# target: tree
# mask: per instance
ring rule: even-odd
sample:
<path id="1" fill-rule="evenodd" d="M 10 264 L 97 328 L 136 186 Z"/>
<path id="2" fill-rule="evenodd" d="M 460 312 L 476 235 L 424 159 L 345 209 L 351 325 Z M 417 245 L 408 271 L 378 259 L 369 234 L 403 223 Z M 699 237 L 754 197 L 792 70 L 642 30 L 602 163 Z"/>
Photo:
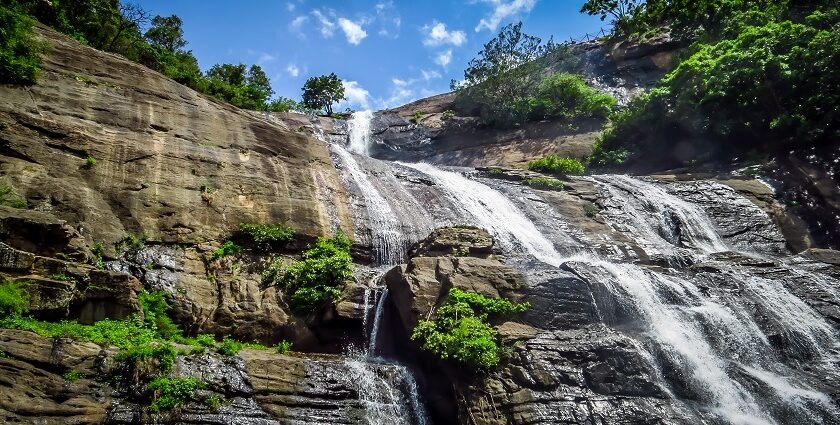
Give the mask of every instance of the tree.
<path id="1" fill-rule="evenodd" d="M 214 66 L 207 72 L 208 86 L 208 93 L 233 105 L 252 110 L 266 110 L 268 100 L 274 92 L 267 76 L 260 66 L 254 64 L 249 68 L 242 64 L 219 64 Z"/>
<path id="2" fill-rule="evenodd" d="M 272 112 L 288 112 L 297 108 L 297 102 L 292 99 L 283 97 L 279 97 L 273 100 L 268 106 L 268 110 Z"/>
<path id="3" fill-rule="evenodd" d="M 587 0 L 583 5 L 581 9 L 581 13 L 586 13 L 590 15 L 599 15 L 602 21 L 611 16 L 613 17 L 612 25 L 622 34 L 628 32 L 628 20 L 633 15 L 634 11 L 646 2 L 643 0 Z"/>
<path id="4" fill-rule="evenodd" d="M 187 43 L 183 37 L 182 20 L 176 15 L 165 17 L 159 15 L 154 17 L 151 21 L 152 25 L 145 35 L 151 44 L 172 52 L 176 52 L 185 47 Z"/>
<path id="5" fill-rule="evenodd" d="M 342 100 L 346 99 L 344 95 L 345 91 L 342 80 L 338 78 L 335 73 L 330 73 L 332 74 L 309 78 L 303 87 L 302 104 L 304 107 L 319 110 L 323 108 L 328 116 L 333 114 L 332 105 Z"/>
<path id="6" fill-rule="evenodd" d="M 452 89 L 457 91 L 459 109 L 478 109 L 485 124 L 507 126 L 521 122 L 527 116 L 527 101 L 534 88 L 538 86 L 541 77 L 535 60 L 555 50 L 556 46 L 550 39 L 546 44 L 539 38 L 521 32 L 522 22 L 503 27 L 495 38 L 486 43 L 476 58 L 472 59 L 464 73 L 464 81 L 459 84 L 453 82 Z"/>

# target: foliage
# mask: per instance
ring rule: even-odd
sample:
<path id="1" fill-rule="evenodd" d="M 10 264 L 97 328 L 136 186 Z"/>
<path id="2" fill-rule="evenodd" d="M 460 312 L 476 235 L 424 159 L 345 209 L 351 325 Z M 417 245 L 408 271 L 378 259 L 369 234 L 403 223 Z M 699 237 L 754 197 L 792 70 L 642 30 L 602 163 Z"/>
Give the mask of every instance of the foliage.
<path id="1" fill-rule="evenodd" d="M 618 104 L 613 96 L 587 84 L 582 76 L 565 73 L 558 73 L 542 79 L 537 94 L 530 100 L 531 106 L 531 119 L 558 118 L 569 120 L 584 118 L 597 118 L 604 119 L 608 117 L 613 108 Z"/>
<path id="2" fill-rule="evenodd" d="M 525 180 L 526 185 L 536 188 L 540 189 L 555 190 L 561 190 L 564 188 L 564 184 L 559 180 L 554 178 L 548 177 L 533 177 Z"/>
<path id="3" fill-rule="evenodd" d="M 267 110 L 271 112 L 276 112 L 280 113 L 293 111 L 298 108 L 298 103 L 292 99 L 283 97 L 279 97 L 269 102 Z"/>
<path id="4" fill-rule="evenodd" d="M 87 168 L 91 168 L 97 164 L 97 162 L 96 158 L 92 156 L 88 156 L 85 160 L 85 167 Z"/>
<path id="5" fill-rule="evenodd" d="M 285 354 L 290 351 L 292 347 L 292 343 L 288 341 L 284 340 L 282 340 L 276 344 L 274 348 L 277 353 L 281 354 Z"/>
<path id="6" fill-rule="evenodd" d="M 165 17 L 157 15 L 151 20 L 151 26 L 144 35 L 147 40 L 154 46 L 170 51 L 177 51 L 186 46 L 187 42 L 183 37 L 182 20 L 176 15 Z"/>
<path id="7" fill-rule="evenodd" d="M 420 111 L 415 111 L 417 112 L 414 112 L 409 120 L 412 123 L 417 124 L 422 117 L 422 113 L 418 112 Z"/>
<path id="8" fill-rule="evenodd" d="M 629 22 L 631 17 L 644 2 L 644 0 L 587 0 L 581 8 L 581 12 L 591 15 L 596 15 L 600 17 L 601 21 L 605 21 L 609 17 L 613 18 L 611 24 L 619 33 L 627 33 L 629 29 Z"/>
<path id="9" fill-rule="evenodd" d="M 588 203 L 583 206 L 583 210 L 586 217 L 591 218 L 595 218 L 599 212 L 599 208 L 594 204 L 592 203 Z"/>
<path id="10" fill-rule="evenodd" d="M 782 152 L 827 144 L 840 135 L 840 118 L 835 107 L 840 103 L 840 75 L 835 71 L 840 65 L 840 26 L 837 13 L 818 13 L 810 14 L 801 24 L 787 20 L 740 28 L 735 38 L 695 45 L 692 55 L 662 79 L 649 95 L 641 98 L 618 115 L 595 148 L 592 162 L 602 165 L 626 152 L 631 160 L 644 158 L 645 162 L 658 161 L 663 166 L 681 165 L 699 156 L 732 157 L 753 151 Z M 681 142 L 679 146 L 667 146 L 673 139 Z"/>
<path id="11" fill-rule="evenodd" d="M 207 93 L 211 95 L 241 108 L 257 110 L 268 110 L 268 100 L 274 92 L 270 85 L 268 77 L 259 65 L 251 65 L 249 69 L 245 64 L 219 64 L 209 69 L 206 75 L 208 82 Z"/>
<path id="12" fill-rule="evenodd" d="M 210 347 L 215 346 L 216 342 L 214 335 L 208 334 L 199 334 L 194 338 L 197 344 L 203 347 Z"/>
<path id="13" fill-rule="evenodd" d="M 146 239 L 146 235 L 137 235 L 132 233 L 128 233 L 126 237 L 115 245 L 118 251 L 120 251 L 124 249 L 130 251 L 137 251 L 145 247 Z"/>
<path id="14" fill-rule="evenodd" d="M 293 228 L 277 224 L 257 224 L 243 223 L 239 225 L 238 236 L 243 239 L 243 243 L 246 243 L 261 251 L 268 252 L 275 251 L 283 248 L 290 242 L 294 240 L 295 232 Z"/>
<path id="15" fill-rule="evenodd" d="M 139 301 L 144 314 L 144 320 L 148 327 L 157 332 L 163 339 L 173 339 L 181 336 L 181 332 L 177 325 L 173 323 L 171 319 L 168 315 L 169 306 L 166 300 L 166 293 L 162 291 L 153 291 L 149 292 L 144 290 L 139 295 Z"/>
<path id="16" fill-rule="evenodd" d="M 238 255 L 242 249 L 239 245 L 232 241 L 226 241 L 222 246 L 213 252 L 211 259 L 215 261 L 221 258 L 234 255 Z"/>
<path id="17" fill-rule="evenodd" d="M 52 273 L 47 276 L 50 279 L 60 281 L 68 282 L 73 280 L 73 278 L 65 273 L 66 272 L 55 272 L 57 273 Z"/>
<path id="18" fill-rule="evenodd" d="M 79 372 L 75 370 L 70 369 L 63 374 L 63 378 L 68 382 L 73 382 L 77 381 L 82 378 L 83 378 L 83 375 Z"/>
<path id="19" fill-rule="evenodd" d="M 102 242 L 97 241 L 92 244 L 91 251 L 94 257 L 94 264 L 97 269 L 101 270 L 105 270 L 104 254 L 104 250 Z"/>
<path id="20" fill-rule="evenodd" d="M 332 238 L 319 238 L 316 243 L 303 253 L 302 260 L 287 263 L 279 259 L 275 260 L 263 275 L 264 280 L 282 286 L 291 293 L 290 302 L 292 308 L 299 312 L 308 312 L 324 303 L 338 298 L 345 281 L 352 277 L 352 259 L 350 255 L 350 249 L 352 242 L 343 233 L 339 232 Z"/>
<path id="21" fill-rule="evenodd" d="M 221 343 L 217 348 L 217 352 L 224 355 L 229 356 L 233 356 L 237 354 L 245 346 L 241 342 L 225 337 Z"/>
<path id="22" fill-rule="evenodd" d="M 584 165 L 577 159 L 563 157 L 562 158 L 554 154 L 550 154 L 543 157 L 533 160 L 528 163 L 528 169 L 534 171 L 560 174 L 567 175 L 582 175 L 585 171 Z"/>
<path id="23" fill-rule="evenodd" d="M 28 202 L 22 198 L 16 197 L 14 193 L 14 189 L 10 186 L 4 185 L 0 185 L 0 205 L 9 206 L 13 208 L 28 208 Z"/>
<path id="24" fill-rule="evenodd" d="M 462 110 L 470 111 L 477 109 L 483 123 L 500 127 L 508 127 L 523 122 L 528 115 L 531 94 L 539 81 L 538 65 L 534 60 L 556 49 L 555 45 L 550 39 L 546 44 L 539 38 L 521 32 L 522 22 L 503 27 L 497 36 L 485 44 L 477 57 L 470 61 L 464 73 L 464 80 L 460 83 L 452 82 L 452 88 L 456 93 L 456 106 Z"/>
<path id="25" fill-rule="evenodd" d="M 0 319 L 17 316 L 26 311 L 28 307 L 29 297 L 24 285 L 18 282 L 4 281 L 0 283 Z"/>
<path id="26" fill-rule="evenodd" d="M 310 77 L 305 83 L 302 89 L 302 104 L 305 108 L 309 108 L 319 110 L 324 109 L 327 115 L 333 115 L 332 105 L 340 101 L 345 99 L 345 91 L 343 83 L 334 72 L 330 74 L 314 77 Z"/>
<path id="27" fill-rule="evenodd" d="M 413 331 L 412 339 L 421 341 L 424 349 L 434 353 L 443 359 L 451 359 L 471 367 L 487 369 L 497 366 L 501 360 L 501 349 L 497 340 L 496 332 L 489 323 L 490 318 L 524 312 L 531 306 L 527 303 L 514 303 L 504 299 L 486 297 L 479 294 L 451 288 L 448 300 L 436 310 L 431 320 L 421 320 Z"/>
<path id="28" fill-rule="evenodd" d="M 3 5 L 0 8 L 0 83 L 25 84 L 32 84 L 36 81 L 41 65 L 39 54 L 42 48 L 35 40 L 33 34 L 33 20 L 22 12 Z"/>
<path id="29" fill-rule="evenodd" d="M 147 389 L 152 392 L 152 402 L 149 409 L 153 412 L 158 412 L 168 410 L 182 406 L 189 401 L 194 399 L 196 391 L 204 388 L 205 384 L 201 381 L 192 377 L 157 377 L 148 384 Z"/>
<path id="30" fill-rule="evenodd" d="M 442 116 L 441 116 L 443 120 L 448 120 L 454 118 L 456 115 L 454 111 L 452 110 L 445 110 L 442 114 Z"/>
<path id="31" fill-rule="evenodd" d="M 219 410 L 222 406 L 224 399 L 219 395 L 214 393 L 206 396 L 204 400 L 204 405 L 211 409 L 211 410 L 215 412 Z"/>

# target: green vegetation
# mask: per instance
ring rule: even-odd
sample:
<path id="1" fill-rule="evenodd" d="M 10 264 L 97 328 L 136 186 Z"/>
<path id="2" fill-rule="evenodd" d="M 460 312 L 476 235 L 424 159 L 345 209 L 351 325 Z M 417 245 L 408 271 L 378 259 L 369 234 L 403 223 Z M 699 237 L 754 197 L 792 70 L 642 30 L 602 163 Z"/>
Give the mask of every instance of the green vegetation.
<path id="1" fill-rule="evenodd" d="M 196 343 L 202 347 L 211 347 L 215 346 L 216 342 L 214 335 L 208 334 L 198 334 L 195 338 Z"/>
<path id="2" fill-rule="evenodd" d="M 213 393 L 206 396 L 204 400 L 204 405 L 211 409 L 211 410 L 215 412 L 219 410 L 222 406 L 224 402 L 224 398 L 217 394 Z"/>
<path id="3" fill-rule="evenodd" d="M 268 111 L 281 113 L 293 111 L 299 107 L 298 103 L 292 99 L 287 98 L 283 97 L 278 97 L 271 102 L 268 106 Z"/>
<path id="4" fill-rule="evenodd" d="M 412 339 L 420 341 L 424 349 L 434 353 L 443 359 L 450 359 L 474 368 L 488 369 L 497 366 L 501 360 L 501 348 L 497 339 L 497 334 L 490 324 L 490 319 L 512 314 L 523 313 L 531 306 L 527 303 L 513 303 L 505 299 L 485 297 L 486 296 L 453 288 L 449 292 L 449 299 L 436 310 L 431 320 L 421 320 L 413 331 Z"/>
<path id="5" fill-rule="evenodd" d="M 316 243 L 303 253 L 302 260 L 289 263 L 279 259 L 275 259 L 269 268 L 264 272 L 263 277 L 265 281 L 282 286 L 290 295 L 290 305 L 296 312 L 308 312 L 325 303 L 337 299 L 340 295 L 345 281 L 352 277 L 352 259 L 350 255 L 350 250 L 352 243 L 343 233 L 339 232 L 332 238 L 319 238 Z"/>
<path id="6" fill-rule="evenodd" d="M 32 17 L 94 48 L 115 53 L 163 74 L 177 82 L 242 108 L 258 110 L 268 110 L 273 92 L 266 74 L 259 65 L 227 64 L 214 65 L 207 73 L 202 73 L 197 60 L 191 51 L 185 50 L 187 43 L 183 36 L 183 22 L 177 15 L 150 17 L 150 13 L 135 4 L 109 0 L 56 1 L 45 4 L 39 1 L 25 0 L 12 2 L 15 7 L 5 6 L 0 7 L 0 27 L 13 29 L 0 33 L 0 79 L 12 79 L 6 82 L 33 83 L 40 64 L 37 54 L 39 47 L 31 40 Z M 97 84 L 83 76 L 80 81 L 90 84 Z M 146 26 L 148 30 L 144 34 L 140 29 Z"/>
<path id="7" fill-rule="evenodd" d="M 554 178 L 548 177 L 533 177 L 525 180 L 525 184 L 531 187 L 539 189 L 550 190 L 561 190 L 564 188 L 564 184 L 559 180 Z"/>
<path id="8" fill-rule="evenodd" d="M 101 270 L 105 270 L 104 253 L 103 243 L 98 241 L 93 243 L 91 247 L 91 251 L 94 257 L 94 264 L 97 269 Z"/>
<path id="9" fill-rule="evenodd" d="M 14 189 L 10 186 L 4 185 L 0 185 L 0 205 L 8 206 L 14 208 L 18 208 L 23 209 L 28 208 L 28 204 L 27 200 L 19 197 L 15 196 Z"/>
<path id="10" fill-rule="evenodd" d="M 57 273 L 52 273 L 47 275 L 48 278 L 54 280 L 68 282 L 75 280 L 70 276 L 68 275 L 64 272 L 55 272 Z"/>
<path id="11" fill-rule="evenodd" d="M 181 337 L 181 331 L 178 327 L 167 314 L 170 308 L 166 300 L 166 294 L 161 291 L 144 291 L 139 294 L 139 299 L 144 315 L 144 320 L 148 328 L 158 333 L 163 339 L 173 339 Z"/>
<path id="12" fill-rule="evenodd" d="M 345 89 L 342 80 L 338 78 L 335 73 L 330 73 L 332 74 L 315 77 L 310 77 L 305 83 L 302 89 L 303 90 L 301 105 L 306 108 L 317 110 L 323 109 L 328 116 L 333 115 L 332 105 L 340 101 L 345 99 Z"/>
<path id="13" fill-rule="evenodd" d="M 592 218 L 596 217 L 599 211 L 599 209 L 595 204 L 591 203 L 588 203 L 583 206 L 583 210 L 586 217 Z"/>
<path id="14" fill-rule="evenodd" d="M 25 288 L 25 285 L 17 282 L 5 281 L 0 282 L 0 321 L 10 317 L 18 316 L 28 309 L 29 296 Z"/>
<path id="15" fill-rule="evenodd" d="M 244 344 L 235 340 L 225 337 L 222 342 L 217 348 L 217 352 L 224 355 L 229 356 L 233 356 L 237 354 L 243 347 L 244 349 Z"/>
<path id="16" fill-rule="evenodd" d="M 422 113 L 418 112 L 420 111 L 415 111 L 417 112 L 414 112 L 409 120 L 412 123 L 417 124 L 422 117 Z"/>
<path id="17" fill-rule="evenodd" d="M 73 382 L 77 381 L 82 378 L 83 378 L 83 376 L 80 372 L 71 369 L 67 371 L 63 374 L 63 378 L 68 382 Z"/>
<path id="18" fill-rule="evenodd" d="M 571 158 L 562 158 L 554 154 L 550 154 L 543 157 L 533 160 L 528 163 L 528 169 L 533 171 L 569 175 L 582 175 L 585 171 L 585 167 L 579 160 Z"/>
<path id="19" fill-rule="evenodd" d="M 616 98 L 587 84 L 582 76 L 565 73 L 558 73 L 543 79 L 535 96 L 530 99 L 530 119 L 558 118 L 568 120 L 572 120 L 584 118 L 593 118 L 606 119 L 617 104 Z"/>
<path id="20" fill-rule="evenodd" d="M 222 246 L 213 252 L 211 259 L 215 261 L 224 257 L 230 256 L 237 255 L 241 252 L 242 248 L 233 241 L 226 241 Z"/>
<path id="21" fill-rule="evenodd" d="M 121 251 L 125 250 L 132 251 L 136 251 L 140 250 L 144 248 L 146 243 L 146 235 L 137 235 L 132 233 L 128 233 L 126 237 L 121 241 L 116 243 L 116 247 L 117 251 Z"/>
<path id="22" fill-rule="evenodd" d="M 205 384 L 201 381 L 192 377 L 156 377 L 148 384 L 147 389 L 152 392 L 152 402 L 149 409 L 153 412 L 157 412 L 169 410 L 182 406 L 188 402 L 195 399 L 195 393 L 199 390 L 204 388 Z"/>
<path id="23" fill-rule="evenodd" d="M 242 243 L 252 247 L 257 250 L 265 252 L 271 252 L 279 250 L 283 248 L 290 242 L 294 240 L 295 232 L 293 228 L 277 224 L 250 224 L 244 223 L 239 225 L 239 230 L 236 236 L 242 240 Z"/>
<path id="24" fill-rule="evenodd" d="M 627 31 L 641 31 L 647 26 L 668 23 L 679 33 L 694 34 L 698 40 L 675 69 L 664 77 L 649 94 L 638 99 L 613 118 L 612 124 L 595 146 L 591 163 L 601 166 L 640 161 L 660 168 L 681 166 L 699 160 L 742 158 L 747 156 L 782 154 L 791 150 L 801 150 L 829 145 L 840 135 L 840 117 L 835 110 L 840 101 L 840 75 L 835 71 L 840 60 L 840 7 L 837 2 L 815 1 L 804 5 L 791 1 L 702 0 L 696 1 L 647 1 L 629 14 Z"/>
<path id="25" fill-rule="evenodd" d="M 445 110 L 442 114 L 442 116 L 441 116 L 443 120 L 448 120 L 454 118 L 456 115 L 454 111 L 450 110 Z"/>
<path id="26" fill-rule="evenodd" d="M 284 340 L 282 340 L 276 344 L 274 348 L 277 353 L 281 354 L 285 354 L 290 351 L 292 347 L 292 343 L 288 341 Z"/>
<path id="27" fill-rule="evenodd" d="M 39 54 L 43 48 L 35 41 L 32 28 L 34 20 L 25 14 L 4 4 L 0 8 L 0 59 L 0 83 L 25 84 L 32 84 L 36 81 L 41 65 Z"/>

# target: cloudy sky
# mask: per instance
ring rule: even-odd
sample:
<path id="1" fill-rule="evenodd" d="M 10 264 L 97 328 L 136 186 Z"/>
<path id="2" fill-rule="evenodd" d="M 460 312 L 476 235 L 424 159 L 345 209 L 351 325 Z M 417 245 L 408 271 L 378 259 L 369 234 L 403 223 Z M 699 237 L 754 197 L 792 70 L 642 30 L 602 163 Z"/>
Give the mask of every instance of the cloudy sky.
<path id="1" fill-rule="evenodd" d="M 240 1 L 172 0 L 138 0 L 141 5 L 155 14 L 165 15 L 176 14 L 183 19 L 187 49 L 192 50 L 204 70 L 217 63 L 259 63 L 270 77 L 277 95 L 299 99 L 302 85 L 309 76 L 334 72 L 345 81 L 347 102 L 339 108 L 379 109 L 401 105 L 415 99 L 448 91 L 450 79 L 461 79 L 467 63 L 498 30 L 507 23 L 524 21 L 524 32 L 546 39 L 553 35 L 556 41 L 599 31 L 603 24 L 599 19 L 578 13 L 582 0 L 353 0 L 335 1 L 313 0 L 246 0 Z"/>

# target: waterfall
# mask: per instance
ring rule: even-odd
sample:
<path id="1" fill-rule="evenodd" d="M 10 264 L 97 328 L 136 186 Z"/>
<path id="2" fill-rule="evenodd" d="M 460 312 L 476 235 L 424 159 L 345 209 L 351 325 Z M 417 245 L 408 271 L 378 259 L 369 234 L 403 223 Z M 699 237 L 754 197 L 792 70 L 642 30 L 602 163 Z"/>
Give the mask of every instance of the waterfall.
<path id="1" fill-rule="evenodd" d="M 830 371 L 837 361 L 837 331 L 811 308 L 784 288 L 781 283 L 740 271 L 733 264 L 726 267 L 737 271 L 727 275 L 743 292 L 739 295 L 712 297 L 689 276 L 680 278 L 676 270 L 655 270 L 632 264 L 613 263 L 590 253 L 563 257 L 541 231 L 508 196 L 467 176 L 426 164 L 402 164 L 426 175 L 445 191 L 454 203 L 472 217 L 472 223 L 485 228 L 498 239 L 506 255 L 527 253 L 551 267 L 563 265 L 593 286 L 603 286 L 611 296 L 595 302 L 618 304 L 637 328 L 625 331 L 639 342 L 638 347 L 654 369 L 671 371 L 661 379 L 688 395 L 676 395 L 704 420 L 713 423 L 748 424 L 786 424 L 793 418 L 804 423 L 821 423 L 827 418 L 838 419 L 840 413 L 829 396 L 812 387 L 786 356 L 771 342 L 768 331 L 781 330 L 781 337 L 793 342 L 802 361 L 808 361 L 815 370 Z M 638 242 L 664 251 L 680 249 L 699 257 L 730 250 L 705 212 L 696 206 L 666 191 L 657 184 L 626 176 L 597 176 L 592 179 L 621 213 L 606 214 L 608 224 L 635 236 Z M 810 358 L 801 353 L 814 353 Z M 624 323 L 612 323 L 620 328 Z"/>
<path id="2" fill-rule="evenodd" d="M 369 156 L 371 136 L 371 124 L 373 117 L 373 111 L 366 110 L 353 113 L 348 123 L 349 133 L 347 149 L 352 152 L 365 156 Z"/>

